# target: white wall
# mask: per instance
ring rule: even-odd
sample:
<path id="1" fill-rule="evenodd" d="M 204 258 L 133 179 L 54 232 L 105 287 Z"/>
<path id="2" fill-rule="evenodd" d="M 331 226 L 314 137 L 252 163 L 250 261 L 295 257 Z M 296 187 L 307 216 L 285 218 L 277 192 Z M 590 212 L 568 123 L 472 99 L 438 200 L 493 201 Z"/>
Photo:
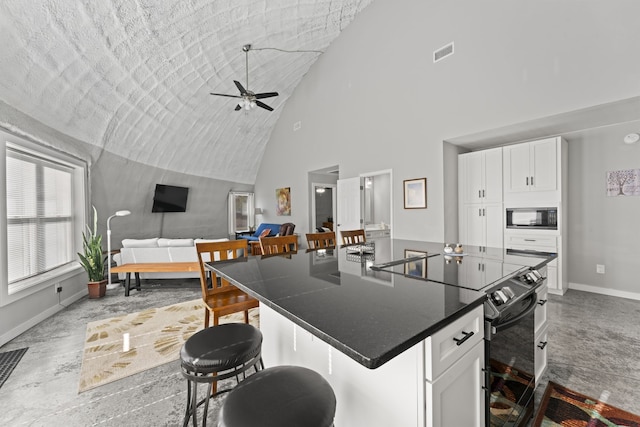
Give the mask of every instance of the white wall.
<path id="1" fill-rule="evenodd" d="M 640 57 L 634 55 L 640 35 L 640 26 L 636 22 L 640 12 L 640 2 L 632 0 L 611 2 L 601 0 L 579 1 L 450 1 L 406 1 L 376 0 L 332 44 L 308 73 L 287 103 L 266 149 L 255 186 L 257 197 L 272 197 L 276 187 L 292 187 L 292 219 L 308 217 L 308 208 L 297 195 L 304 191 L 304 178 L 308 172 L 338 162 L 341 178 L 353 177 L 368 171 L 393 169 L 394 211 L 394 237 L 442 241 L 445 235 L 445 212 L 451 213 L 445 201 L 453 200 L 445 180 L 444 156 L 451 163 L 451 156 L 443 148 L 443 140 L 633 97 L 640 95 Z M 428 180 L 428 210 L 403 210 L 402 205 L 402 180 L 426 176 Z M 432 52 L 453 40 L 456 53 L 435 65 L 431 58 Z M 283 152 L 295 160 L 283 166 Z M 293 124 L 299 120 L 302 126 L 294 133 Z M 453 234 L 454 227 L 446 227 L 447 234 Z"/>

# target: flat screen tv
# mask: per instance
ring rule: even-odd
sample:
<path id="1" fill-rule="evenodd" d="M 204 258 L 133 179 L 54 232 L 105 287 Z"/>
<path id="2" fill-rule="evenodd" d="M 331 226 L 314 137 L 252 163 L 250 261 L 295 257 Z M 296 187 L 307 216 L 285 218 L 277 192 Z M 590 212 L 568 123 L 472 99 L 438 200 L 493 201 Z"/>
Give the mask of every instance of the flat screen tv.
<path id="1" fill-rule="evenodd" d="M 188 192 L 188 188 L 183 187 L 159 184 L 156 184 L 153 202 L 152 212 L 185 212 L 186 208 Z"/>

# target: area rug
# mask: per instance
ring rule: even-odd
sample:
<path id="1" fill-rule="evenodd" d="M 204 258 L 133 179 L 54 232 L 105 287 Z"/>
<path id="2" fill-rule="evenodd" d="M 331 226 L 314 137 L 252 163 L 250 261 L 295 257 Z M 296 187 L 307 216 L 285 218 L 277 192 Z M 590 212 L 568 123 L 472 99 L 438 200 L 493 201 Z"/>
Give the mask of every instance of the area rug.
<path id="1" fill-rule="evenodd" d="M 148 310 L 88 323 L 79 384 L 79 393 L 178 359 L 181 346 L 192 335 L 203 328 L 205 306 L 200 299 Z M 245 313 L 241 312 L 219 318 L 219 323 L 243 322 Z M 256 308 L 249 311 L 250 323 L 259 328 L 259 312 Z"/>
<path id="2" fill-rule="evenodd" d="M 601 401 L 573 391 L 553 382 L 549 381 L 534 423 L 534 427 L 610 427 L 615 426 L 640 427 L 640 416 L 625 411 L 606 403 L 605 395 Z"/>
<path id="3" fill-rule="evenodd" d="M 28 347 L 19 349 L 8 351 L 0 353 L 0 388 L 3 385 L 28 349 Z"/>

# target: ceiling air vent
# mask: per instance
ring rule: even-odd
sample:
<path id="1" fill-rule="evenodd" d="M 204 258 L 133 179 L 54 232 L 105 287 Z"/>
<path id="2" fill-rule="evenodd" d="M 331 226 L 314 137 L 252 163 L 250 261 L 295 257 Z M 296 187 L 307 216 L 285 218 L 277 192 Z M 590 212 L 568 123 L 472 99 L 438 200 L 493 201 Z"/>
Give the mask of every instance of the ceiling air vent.
<path id="1" fill-rule="evenodd" d="M 433 62 L 435 63 L 454 53 L 454 44 L 452 41 L 451 43 L 433 52 Z"/>

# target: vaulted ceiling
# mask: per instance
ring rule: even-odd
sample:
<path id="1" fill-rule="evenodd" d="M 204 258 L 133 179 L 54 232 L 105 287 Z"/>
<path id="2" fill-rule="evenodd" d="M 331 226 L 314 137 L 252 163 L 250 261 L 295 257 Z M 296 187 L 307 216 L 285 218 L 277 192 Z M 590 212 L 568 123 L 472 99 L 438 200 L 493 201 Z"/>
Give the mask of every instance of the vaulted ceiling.
<path id="1" fill-rule="evenodd" d="M 373 0 L 4 0 L 0 4 L 0 70 L 0 100 L 58 131 L 134 161 L 178 172 L 243 183 L 253 183 L 269 136 L 287 100 L 310 67 L 341 31 Z M 278 92 L 280 96 L 262 100 L 275 109 L 272 113 L 262 108 L 236 111 L 237 99 L 209 95 L 214 92 L 236 95 L 238 91 L 232 80 L 246 84 L 244 44 L 253 45 L 248 54 L 249 89 L 255 92 Z"/>

